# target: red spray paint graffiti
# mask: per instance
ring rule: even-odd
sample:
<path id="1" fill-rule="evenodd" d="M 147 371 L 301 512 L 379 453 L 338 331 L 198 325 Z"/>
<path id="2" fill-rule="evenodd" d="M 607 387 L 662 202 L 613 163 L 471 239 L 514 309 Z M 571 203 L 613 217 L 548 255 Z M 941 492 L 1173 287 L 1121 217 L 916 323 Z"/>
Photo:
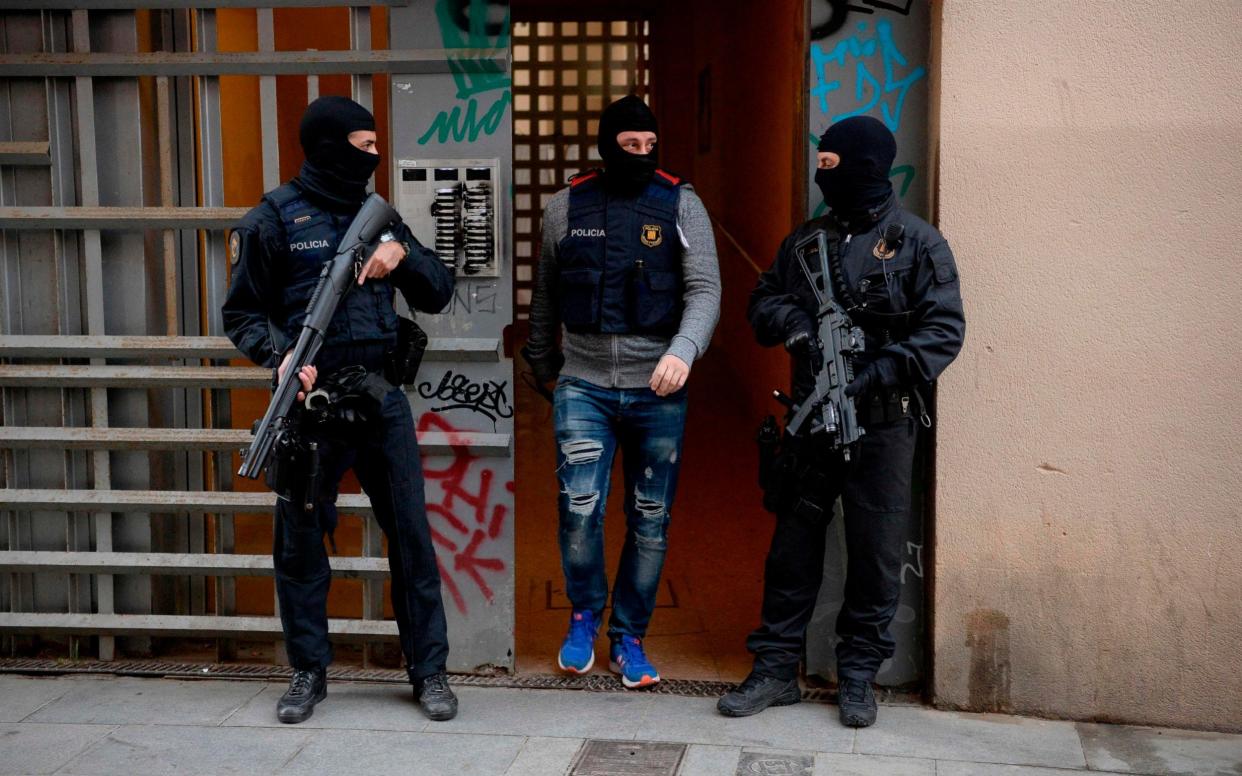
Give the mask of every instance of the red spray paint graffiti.
<path id="1" fill-rule="evenodd" d="M 438 414 L 427 412 L 420 417 L 417 433 L 440 432 L 447 434 L 453 454 L 447 467 L 438 469 L 428 468 L 424 456 L 424 474 L 427 485 L 427 508 L 433 541 L 452 554 L 451 566 L 446 567 L 445 560 L 438 560 L 442 580 L 459 612 L 468 614 L 467 604 L 460 586 L 471 581 L 490 604 L 494 594 L 485 575 L 505 573 L 506 565 L 502 559 L 487 556 L 502 534 L 509 507 L 493 496 L 494 470 L 484 467 L 476 469 L 474 465 L 479 459 L 469 452 L 469 432 L 458 429 Z M 472 492 L 466 484 L 472 472 L 478 470 L 477 486 Z M 510 481 L 503 486 L 511 495 L 514 491 L 514 483 Z"/>

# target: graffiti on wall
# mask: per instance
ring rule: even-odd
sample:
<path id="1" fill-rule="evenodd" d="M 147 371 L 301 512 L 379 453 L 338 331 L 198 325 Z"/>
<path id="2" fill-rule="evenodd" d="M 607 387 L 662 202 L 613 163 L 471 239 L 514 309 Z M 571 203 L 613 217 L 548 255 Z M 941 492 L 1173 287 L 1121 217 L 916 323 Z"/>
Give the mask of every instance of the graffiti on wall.
<path id="1" fill-rule="evenodd" d="M 494 429 L 498 419 L 512 418 L 514 413 L 509 394 L 508 382 L 483 379 L 476 380 L 468 375 L 450 369 L 445 372 L 438 381 L 431 380 L 418 383 L 417 390 L 419 396 L 437 403 L 429 409 L 433 412 L 439 413 L 457 410 L 465 410 L 484 417 L 491 421 Z"/>
<path id="2" fill-rule="evenodd" d="M 857 34 L 841 39 L 828 51 L 818 43 L 811 43 L 811 67 L 816 80 L 810 94 L 831 123 L 848 117 L 866 114 L 878 108 L 880 118 L 895 133 L 900 127 L 904 104 L 911 87 L 927 75 L 926 67 L 912 66 L 894 41 L 892 23 L 886 20 L 877 20 L 873 27 L 867 22 L 859 22 Z"/>
<path id="3" fill-rule="evenodd" d="M 811 40 L 821 40 L 832 35 L 844 27 L 850 13 L 873 14 L 878 10 L 895 13 L 904 16 L 908 16 L 915 0 L 905 0 L 901 2 L 888 2 L 884 0 L 826 0 L 821 6 L 813 6 L 812 15 Z M 825 12 L 829 15 L 825 18 L 821 18 Z"/>
<path id="4" fill-rule="evenodd" d="M 510 75 L 501 65 L 471 53 L 464 52 L 450 56 L 449 63 L 456 87 L 456 105 L 439 112 L 417 142 L 423 146 L 434 138 L 436 142 L 475 142 L 480 135 L 492 135 L 497 131 L 512 100 Z M 436 0 L 436 16 L 445 49 L 481 50 L 486 49 L 508 49 L 510 41 L 508 4 L 486 0 Z"/>
<path id="5" fill-rule="evenodd" d="M 515 488 L 512 480 L 497 485 L 497 471 L 469 450 L 469 431 L 463 431 L 435 412 L 426 412 L 419 418 L 417 433 L 442 432 L 448 436 L 453 455 L 442 468 L 430 468 L 424 456 L 424 475 L 426 483 L 426 506 L 433 541 L 438 547 L 438 562 L 443 586 L 460 614 L 469 615 L 469 606 L 462 589 L 472 586 L 490 604 L 494 597 L 493 584 L 507 577 L 507 563 L 499 555 L 505 555 L 503 535 L 512 510 L 510 505 Z"/>

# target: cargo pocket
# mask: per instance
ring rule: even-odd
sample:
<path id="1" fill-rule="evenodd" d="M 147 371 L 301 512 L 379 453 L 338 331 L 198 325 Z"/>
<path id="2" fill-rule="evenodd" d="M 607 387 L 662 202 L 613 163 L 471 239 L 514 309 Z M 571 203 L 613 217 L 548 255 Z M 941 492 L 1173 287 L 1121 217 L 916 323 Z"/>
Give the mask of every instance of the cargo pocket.
<path id="1" fill-rule="evenodd" d="M 632 319 L 639 330 L 654 331 L 666 330 L 677 324 L 681 297 L 680 278 L 676 272 L 645 269 L 635 273 L 631 288 Z"/>
<path id="2" fill-rule="evenodd" d="M 569 269 L 560 271 L 558 282 L 558 293 L 562 322 L 568 327 L 593 327 L 598 324 L 600 316 L 600 283 L 602 271 L 592 269 Z"/>

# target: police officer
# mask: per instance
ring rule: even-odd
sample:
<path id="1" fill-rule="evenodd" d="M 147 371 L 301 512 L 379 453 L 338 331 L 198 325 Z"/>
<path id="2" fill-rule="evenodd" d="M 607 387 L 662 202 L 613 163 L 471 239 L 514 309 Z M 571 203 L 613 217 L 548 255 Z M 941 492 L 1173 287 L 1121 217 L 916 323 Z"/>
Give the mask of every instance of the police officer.
<path id="1" fill-rule="evenodd" d="M 661 679 L 642 642 L 651 618 L 666 551 L 667 532 L 680 464 L 687 400 L 685 386 L 693 364 L 707 348 L 719 315 L 720 281 L 711 222 L 700 199 L 688 184 L 657 167 L 657 121 L 647 105 L 635 95 L 611 103 L 600 115 L 598 146 L 604 169 L 584 172 L 551 198 L 544 212 L 541 255 L 530 315 L 531 334 L 526 356 L 541 383 L 561 376 L 554 393 L 554 425 L 558 445 L 559 539 L 567 593 L 572 609 L 568 631 L 556 658 L 560 669 L 585 674 L 595 663 L 594 643 L 609 592 L 604 562 L 603 523 L 613 457 L 619 448 L 624 460 L 626 536 L 612 592 L 612 614 L 608 625 L 610 667 L 628 688 L 648 687 Z M 563 325 L 562 349 L 557 347 L 557 334 Z"/>
<path id="2" fill-rule="evenodd" d="M 819 141 L 816 181 L 831 212 L 801 225 L 782 242 L 773 266 L 761 276 L 751 296 L 748 315 L 761 346 L 784 344 L 794 356 L 794 401 L 806 399 L 813 387 L 816 300 L 793 247 L 816 230 L 826 230 L 838 269 L 826 272 L 853 322 L 865 331 L 865 353 L 855 362 L 855 378 L 848 386 L 865 433 L 847 459 L 815 436 L 785 441 L 784 482 L 778 484 L 776 526 L 766 564 L 761 623 L 746 641 L 755 663 L 745 682 L 717 702 L 720 713 L 740 717 L 799 701 L 798 664 L 821 582 L 827 525 L 837 496 L 842 497 L 847 555 L 844 602 L 836 624 L 840 719 L 846 726 L 863 727 L 875 722 L 877 710 L 872 683 L 881 665 L 895 650 L 889 627 L 898 605 L 901 566 L 911 503 L 911 474 L 917 434 L 929 422 L 924 408 L 930 385 L 960 351 L 965 329 L 957 269 L 948 245 L 936 229 L 900 207 L 887 177 L 896 153 L 895 137 L 878 119 L 859 116 L 833 123 Z"/>
<path id="3" fill-rule="evenodd" d="M 411 411 L 406 396 L 384 365 L 399 332 L 393 293 L 399 289 L 411 308 L 431 313 L 442 311 L 451 298 L 455 278 L 402 224 L 384 235 L 335 313 L 315 364 L 299 374 L 305 392 L 350 366 L 387 378 L 369 410 L 344 422 L 307 430 L 319 445 L 323 478 L 313 513 L 280 499 L 276 506 L 273 555 L 285 644 L 295 674 L 276 708 L 279 720 L 290 724 L 304 721 L 326 694 L 326 669 L 332 658 L 325 611 L 331 574 L 323 539 L 335 530 L 337 486 L 346 469 L 353 468 L 387 537 L 392 584 L 392 600 L 409 677 L 421 708 L 434 721 L 453 718 L 458 702 L 448 685 L 445 668 L 448 646 L 439 574 L 424 506 L 424 482 Z M 295 179 L 267 193 L 230 234 L 232 281 L 223 309 L 224 328 L 234 344 L 256 364 L 284 369 L 323 265 L 334 257 L 338 245 L 367 194 L 367 184 L 379 161 L 374 118 L 366 109 L 345 97 L 319 97 L 306 110 L 299 133 L 306 160 Z"/>

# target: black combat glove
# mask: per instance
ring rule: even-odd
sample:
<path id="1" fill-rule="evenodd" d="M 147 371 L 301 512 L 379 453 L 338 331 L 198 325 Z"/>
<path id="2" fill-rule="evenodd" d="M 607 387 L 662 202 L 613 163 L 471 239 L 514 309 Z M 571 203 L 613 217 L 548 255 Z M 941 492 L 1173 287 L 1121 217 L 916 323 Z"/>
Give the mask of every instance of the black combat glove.
<path id="1" fill-rule="evenodd" d="M 784 345 L 787 351 L 796 358 L 808 360 L 814 372 L 818 373 L 823 367 L 823 356 L 820 350 L 817 339 L 810 330 L 804 329 L 796 332 L 786 339 Z"/>
<path id="2" fill-rule="evenodd" d="M 878 388 L 896 386 L 899 382 L 896 362 L 893 358 L 882 356 L 866 364 L 846 387 L 844 391 L 845 395 L 851 397 L 861 394 L 866 394 Z"/>

